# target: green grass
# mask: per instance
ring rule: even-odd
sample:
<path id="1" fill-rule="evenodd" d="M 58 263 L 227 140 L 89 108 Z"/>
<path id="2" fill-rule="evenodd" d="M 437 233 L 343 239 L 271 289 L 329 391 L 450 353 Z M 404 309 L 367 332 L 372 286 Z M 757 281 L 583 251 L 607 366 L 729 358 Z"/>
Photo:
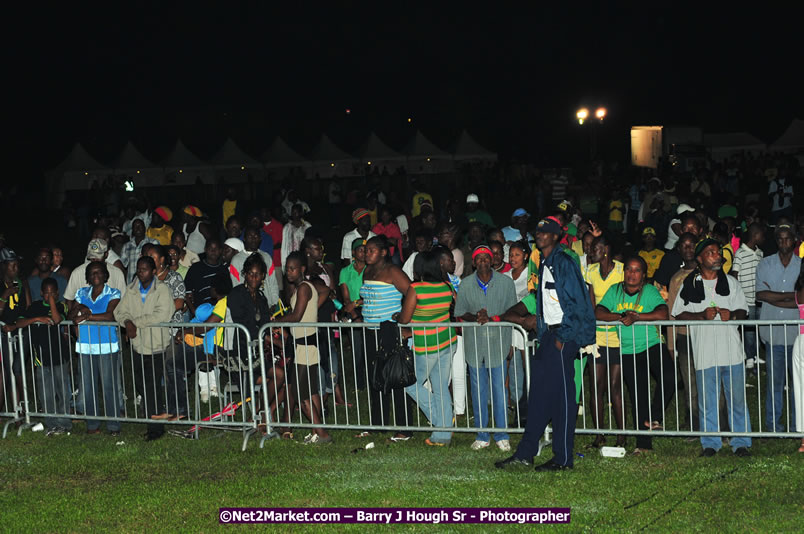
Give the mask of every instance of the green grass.
<path id="1" fill-rule="evenodd" d="M 387 445 L 381 436 L 372 436 L 377 448 L 352 452 L 366 443 L 346 431 L 334 431 L 335 444 L 323 446 L 305 446 L 297 441 L 272 440 L 261 451 L 253 440 L 245 453 L 239 451 L 241 433 L 202 430 L 202 440 L 189 441 L 170 436 L 154 442 L 143 442 L 143 426 L 125 424 L 121 438 L 84 434 L 84 424 L 75 424 L 73 435 L 48 437 L 28 431 L 0 442 L 0 505 L 3 528 L 11 532 L 94 531 L 217 531 L 219 507 L 355 507 L 572 507 L 572 522 L 564 530 L 605 532 L 620 531 L 799 531 L 804 511 L 800 488 L 804 487 L 804 455 L 796 453 L 797 439 L 755 441 L 752 458 L 739 459 L 724 447 L 714 459 L 697 458 L 701 444 L 677 438 L 654 439 L 655 450 L 650 456 L 608 460 L 583 447 L 592 440 L 590 436 L 578 436 L 575 469 L 570 472 L 537 474 L 531 470 L 509 473 L 495 469 L 492 462 L 505 456 L 497 450 L 470 451 L 471 434 L 456 434 L 451 448 L 429 448 L 423 445 L 425 434 L 419 433 L 411 442 Z M 292 532 L 375 530 L 376 525 L 274 525 L 269 529 Z M 401 525 L 394 528 L 412 532 L 477 531 L 475 525 Z M 535 528 L 521 525 L 482 525 L 483 533 Z M 305 433 L 297 429 L 297 440 Z"/>

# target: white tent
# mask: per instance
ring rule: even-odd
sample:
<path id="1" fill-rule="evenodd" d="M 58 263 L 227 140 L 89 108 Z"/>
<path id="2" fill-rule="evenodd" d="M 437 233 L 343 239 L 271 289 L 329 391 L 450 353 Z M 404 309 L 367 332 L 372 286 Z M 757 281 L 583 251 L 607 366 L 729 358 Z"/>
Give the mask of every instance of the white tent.
<path id="1" fill-rule="evenodd" d="M 425 174 L 443 172 L 448 172 L 454 170 L 454 162 L 451 154 L 439 148 L 417 130 L 415 135 L 402 151 L 406 158 L 406 166 L 408 173 L 415 174 Z"/>
<path id="2" fill-rule="evenodd" d="M 777 151 L 794 153 L 804 150 L 804 120 L 797 119 L 793 119 L 788 127 L 785 131 L 769 148 L 773 151 Z"/>
<path id="3" fill-rule="evenodd" d="M 312 177 L 317 176 L 321 178 L 330 178 L 334 176 L 353 176 L 359 173 L 359 164 L 358 160 L 334 144 L 326 134 L 323 134 L 318 143 L 313 149 L 310 155 L 312 162 Z"/>
<path id="4" fill-rule="evenodd" d="M 120 154 L 113 162 L 114 174 L 121 180 L 129 178 L 133 178 L 136 184 L 142 186 L 157 186 L 163 184 L 163 172 L 161 168 L 143 156 L 141 152 L 129 141 L 124 147 Z"/>
<path id="5" fill-rule="evenodd" d="M 454 144 L 452 152 L 456 161 L 497 161 L 497 154 L 483 147 L 472 138 L 465 129 L 463 130 Z"/>
<path id="6" fill-rule="evenodd" d="M 241 149 L 236 144 L 231 138 L 228 138 L 221 148 L 210 160 L 217 177 L 222 178 L 229 183 L 246 183 L 255 173 L 263 174 L 263 167 L 261 163 L 247 154 Z"/>
<path id="7" fill-rule="evenodd" d="M 292 149 L 282 138 L 277 136 L 269 147 L 263 153 L 260 159 L 267 168 L 297 167 L 308 165 L 311 161 L 304 157 Z"/>
<path id="8" fill-rule="evenodd" d="M 194 153 L 188 149 L 180 139 L 177 140 L 173 148 L 165 158 L 160 163 L 164 170 L 166 182 L 175 184 L 186 185 L 194 184 L 197 178 L 201 178 L 205 182 L 211 182 L 214 178 L 214 173 L 211 166 L 203 161 Z"/>
<path id="9" fill-rule="evenodd" d="M 394 150 L 380 139 L 374 132 L 371 132 L 366 140 L 361 146 L 358 152 L 361 162 L 365 166 L 363 170 L 376 169 L 381 173 L 384 169 L 391 174 L 398 167 L 403 165 L 406 159 L 404 155 Z"/>
<path id="10" fill-rule="evenodd" d="M 46 190 L 49 203 L 53 206 L 60 206 L 63 201 L 65 191 L 74 190 L 88 190 L 94 180 L 102 181 L 113 171 L 99 162 L 88 153 L 80 143 L 76 143 L 67 156 L 60 164 L 46 173 Z"/>
<path id="11" fill-rule="evenodd" d="M 710 152 L 713 158 L 717 160 L 727 158 L 732 155 L 743 152 L 757 155 L 767 149 L 767 145 L 754 136 L 746 132 L 734 132 L 732 133 L 710 134 L 704 134 L 704 144 Z"/>

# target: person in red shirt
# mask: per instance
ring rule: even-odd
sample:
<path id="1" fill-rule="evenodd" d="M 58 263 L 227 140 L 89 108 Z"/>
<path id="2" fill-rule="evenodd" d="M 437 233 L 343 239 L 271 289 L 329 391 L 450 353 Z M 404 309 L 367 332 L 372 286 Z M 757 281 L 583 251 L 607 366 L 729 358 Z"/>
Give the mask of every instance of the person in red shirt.
<path id="1" fill-rule="evenodd" d="M 391 255 L 392 263 L 398 266 L 402 265 L 404 260 L 402 250 L 402 235 L 398 225 L 392 215 L 391 211 L 388 207 L 383 206 L 380 211 L 380 220 L 376 223 L 371 231 L 378 235 L 384 235 L 390 242 L 395 244 L 388 249 Z"/>
<path id="2" fill-rule="evenodd" d="M 274 266 L 281 266 L 281 247 L 283 235 L 283 226 L 281 222 L 275 218 L 270 209 L 266 208 L 260 208 L 260 217 L 264 224 L 262 230 L 270 236 L 273 242 L 273 252 L 272 257 Z"/>

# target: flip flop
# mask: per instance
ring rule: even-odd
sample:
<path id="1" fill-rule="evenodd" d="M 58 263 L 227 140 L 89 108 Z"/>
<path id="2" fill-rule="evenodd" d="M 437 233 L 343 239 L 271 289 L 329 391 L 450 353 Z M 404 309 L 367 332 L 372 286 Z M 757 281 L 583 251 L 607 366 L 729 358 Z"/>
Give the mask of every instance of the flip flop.
<path id="1" fill-rule="evenodd" d="M 354 436 L 356 438 L 363 438 L 368 437 L 372 434 L 371 433 L 367 431 L 363 431 Z"/>

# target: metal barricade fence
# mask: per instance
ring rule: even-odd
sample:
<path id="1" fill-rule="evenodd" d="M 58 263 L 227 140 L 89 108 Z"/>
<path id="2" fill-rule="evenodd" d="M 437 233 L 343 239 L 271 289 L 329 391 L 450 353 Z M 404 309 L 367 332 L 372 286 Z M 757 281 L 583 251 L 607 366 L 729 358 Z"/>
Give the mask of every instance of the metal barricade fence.
<path id="1" fill-rule="evenodd" d="M 18 341 L 11 333 L 0 331 L 0 417 L 9 418 L 3 426 L 2 437 L 5 438 L 10 427 L 15 424 L 20 425 L 24 422 L 24 398 L 22 388 L 18 388 L 18 381 L 20 386 L 24 385 L 23 381 L 17 379 L 19 365 L 17 353 L 21 350 Z M 5 323 L 0 322 L 0 328 L 5 327 Z"/>
<path id="2" fill-rule="evenodd" d="M 526 332 L 519 326 L 509 323 L 417 323 L 409 325 L 394 325 L 394 344 L 410 344 L 403 334 L 410 329 L 414 332 L 430 335 L 438 328 L 456 328 L 455 339 L 439 350 L 439 346 L 427 347 L 427 337 L 417 343 L 418 350 L 429 354 L 414 354 L 417 382 L 407 388 L 398 388 L 386 393 L 371 388 L 372 374 L 376 366 L 382 333 L 378 326 L 365 323 L 286 323 L 278 322 L 263 326 L 258 335 L 262 365 L 263 405 L 270 416 L 265 439 L 277 436 L 276 428 L 292 434 L 291 428 L 311 429 L 306 440 L 328 440 L 326 430 L 393 431 L 404 434 L 414 431 L 495 433 L 498 441 L 507 438 L 507 433 L 523 433 L 530 368 Z M 336 398 L 330 410 L 328 400 L 331 395 Z"/>
<path id="3" fill-rule="evenodd" d="M 803 321 L 717 320 L 713 321 L 665 321 L 639 322 L 627 327 L 621 323 L 597 323 L 598 328 L 607 326 L 616 334 L 617 346 L 595 346 L 596 354 L 586 362 L 576 433 L 634 435 L 640 440 L 646 436 L 710 436 L 735 438 L 758 437 L 804 437 L 804 418 L 802 402 L 804 382 L 804 338 L 799 342 L 799 328 L 804 325 Z M 760 357 L 765 346 L 764 361 Z"/>
<path id="4" fill-rule="evenodd" d="M 21 328 L 11 337 L 19 347 L 19 372 L 23 387 L 21 403 L 25 422 L 17 431 L 32 427 L 31 417 L 41 418 L 47 430 L 59 433 L 71 430 L 73 421 L 85 421 L 89 432 L 98 433 L 103 422 L 108 433 L 119 433 L 121 423 L 146 423 L 148 434 L 162 435 L 167 424 L 176 434 L 197 439 L 202 426 L 243 432 L 243 450 L 258 426 L 255 361 L 251 336 L 244 326 L 231 323 L 161 323 L 137 329 L 135 339 L 125 339 L 125 329 L 112 322 L 86 322 L 76 325 L 68 320 L 56 325 L 35 324 Z M 85 329 L 79 340 L 76 328 Z M 194 410 L 190 408 L 190 399 L 194 399 Z"/>

